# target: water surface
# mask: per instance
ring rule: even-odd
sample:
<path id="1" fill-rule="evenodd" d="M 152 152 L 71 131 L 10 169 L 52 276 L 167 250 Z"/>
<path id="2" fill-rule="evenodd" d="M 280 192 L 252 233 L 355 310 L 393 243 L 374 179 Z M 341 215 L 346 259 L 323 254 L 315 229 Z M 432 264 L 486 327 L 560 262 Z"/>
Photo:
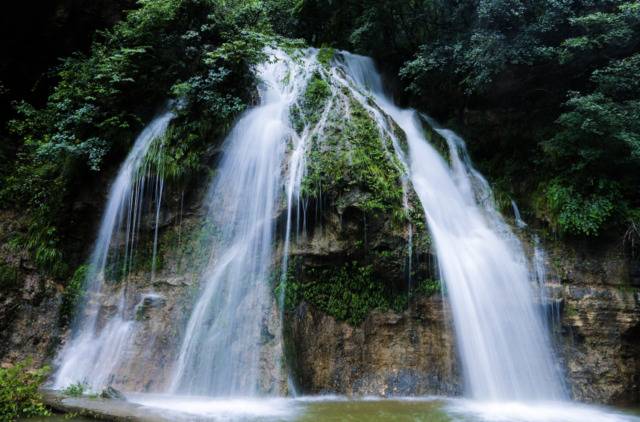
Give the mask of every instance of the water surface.
<path id="1" fill-rule="evenodd" d="M 639 413 L 630 410 L 563 402 L 529 403 L 507 402 L 482 402 L 463 399 L 439 398 L 409 398 L 391 399 L 369 398 L 354 400 L 338 396 L 303 397 L 296 399 L 279 398 L 265 399 L 244 398 L 216 399 L 201 397 L 143 394 L 130 394 L 127 401 L 120 401 L 84 398 L 70 398 L 64 400 L 64 404 L 76 409 L 83 408 L 106 415 L 116 415 L 121 418 L 149 422 L 180 421 L 303 422 L 317 421 L 322 422 L 352 421 L 357 422 L 408 421 L 421 422 L 596 422 L 640 422 Z M 37 422 L 70 420 L 78 422 L 86 422 L 89 418 L 56 416 L 49 418 L 28 420 Z"/>

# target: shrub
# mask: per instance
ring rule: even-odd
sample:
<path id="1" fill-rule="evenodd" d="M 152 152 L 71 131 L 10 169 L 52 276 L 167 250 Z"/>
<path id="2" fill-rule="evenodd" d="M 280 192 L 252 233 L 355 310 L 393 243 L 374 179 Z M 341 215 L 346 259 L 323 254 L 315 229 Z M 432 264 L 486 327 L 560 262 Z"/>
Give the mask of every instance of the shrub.
<path id="1" fill-rule="evenodd" d="M 63 394 L 73 397 L 78 397 L 82 396 L 87 388 L 86 389 L 86 384 L 85 384 L 81 382 L 77 382 L 77 383 L 69 385 L 68 387 L 63 390 L 62 391 Z"/>
<path id="2" fill-rule="evenodd" d="M 38 390 L 39 386 L 44 382 L 49 370 L 46 366 L 39 369 L 30 369 L 31 364 L 31 360 L 26 360 L 8 368 L 0 368 L 0 421 L 14 421 L 20 418 L 39 416 L 48 416 L 50 412 L 42 401 L 42 397 Z"/>
<path id="3" fill-rule="evenodd" d="M 417 294 L 422 295 L 428 297 L 432 296 L 441 292 L 442 288 L 441 281 L 436 279 L 425 279 L 416 286 L 415 290 Z"/>

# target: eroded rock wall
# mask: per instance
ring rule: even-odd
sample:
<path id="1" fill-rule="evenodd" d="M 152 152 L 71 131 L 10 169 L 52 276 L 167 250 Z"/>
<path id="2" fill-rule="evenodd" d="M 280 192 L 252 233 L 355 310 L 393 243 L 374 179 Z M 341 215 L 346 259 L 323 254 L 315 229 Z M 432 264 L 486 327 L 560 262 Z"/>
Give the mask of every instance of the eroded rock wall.
<path id="1" fill-rule="evenodd" d="M 607 403 L 637 403 L 640 399 L 640 276 L 637 260 L 630 257 L 620 240 L 615 239 L 597 245 L 573 244 L 565 242 L 551 242 L 547 244 L 548 266 L 551 270 L 548 280 L 550 286 L 561 299 L 561 325 L 558 339 L 570 390 L 574 398 L 581 401 Z"/>
<path id="2" fill-rule="evenodd" d="M 450 318 L 440 296 L 414 300 L 407 310 L 402 312 L 376 310 L 372 312 L 362 324 L 355 327 L 345 322 L 341 322 L 306 303 L 301 304 L 289 318 L 286 334 L 293 350 L 292 369 L 301 392 L 312 394 L 333 393 L 361 396 L 366 395 L 395 396 L 431 395 L 435 394 L 454 395 L 461 393 L 461 386 L 452 330 L 448 322 Z"/>

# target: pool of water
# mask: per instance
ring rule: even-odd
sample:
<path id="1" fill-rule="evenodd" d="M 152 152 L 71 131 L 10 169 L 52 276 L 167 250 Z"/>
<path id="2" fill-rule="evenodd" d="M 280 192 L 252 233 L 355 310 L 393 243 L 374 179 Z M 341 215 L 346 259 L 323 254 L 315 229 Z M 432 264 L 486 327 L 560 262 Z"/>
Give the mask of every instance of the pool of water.
<path id="1" fill-rule="evenodd" d="M 335 396 L 306 397 L 295 399 L 219 399 L 143 394 L 129 394 L 126 401 L 120 401 L 84 398 L 67 398 L 62 401 L 72 409 L 88 409 L 94 412 L 146 422 L 183 421 L 310 422 L 335 422 L 339 421 L 360 422 L 405 421 L 423 422 L 640 422 L 640 413 L 629 410 L 564 402 L 528 404 L 520 403 L 491 403 L 449 398 L 412 398 L 388 400 L 373 398 L 353 400 Z M 86 422 L 90 420 L 82 417 L 56 416 L 48 418 L 28 420 L 32 422 L 52 422 L 65 421 Z"/>

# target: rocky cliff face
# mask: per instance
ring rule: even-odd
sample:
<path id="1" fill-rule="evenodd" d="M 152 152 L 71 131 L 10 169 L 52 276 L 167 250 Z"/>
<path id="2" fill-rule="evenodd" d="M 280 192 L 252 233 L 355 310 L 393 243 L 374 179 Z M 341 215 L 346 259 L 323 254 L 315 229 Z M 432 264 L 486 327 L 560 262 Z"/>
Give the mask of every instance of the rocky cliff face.
<path id="1" fill-rule="evenodd" d="M 459 394 L 462 385 L 449 313 L 440 293 L 429 295 L 414 295 L 395 310 L 390 308 L 370 310 L 361 322 L 349 322 L 304 299 L 290 307 L 285 316 L 285 341 L 294 383 L 303 393 L 377 394 L 382 395 Z M 606 403 L 633 403 L 639 400 L 640 354 L 640 280 L 637 261 L 628 258 L 620 242 L 614 241 L 594 247 L 550 241 L 546 243 L 549 291 L 560 304 L 560 323 L 555 327 L 558 352 L 562 359 L 571 393 L 577 400 Z M 116 385 L 151 391 L 162 388 L 179 338 L 179 329 L 184 323 L 197 282 L 185 258 L 194 259 L 202 233 L 200 211 L 185 208 L 184 215 L 168 214 L 163 231 L 163 266 L 153 283 L 145 269 L 133 274 L 137 307 L 133 309 L 142 327 L 135 342 L 136 365 L 123 372 L 115 381 Z M 64 295 L 63 290 L 53 279 L 40 275 L 23 253 L 14 251 L 5 243 L 2 247 L 3 271 L 3 290 L 0 305 L 0 361 L 7 363 L 30 357 L 38 364 L 50 361 L 65 332 L 61 327 L 59 314 Z M 292 259 L 299 267 L 320 269 L 340 265 L 353 259 L 362 262 L 372 251 L 389 250 L 381 256 L 392 256 L 403 243 L 406 232 L 390 230 L 384 223 L 367 226 L 369 236 L 367 246 L 357 243 L 364 230 L 361 218 L 352 219 L 328 213 L 324 225 L 313 230 L 292 251 Z M 406 260 L 395 258 L 376 260 L 371 279 L 389 283 L 405 284 Z M 15 216 L 2 214 L 2 233 L 5 238 L 15 227 Z M 429 259 L 414 262 L 414 272 L 428 274 Z M 153 357 L 154 365 L 141 365 L 151 349 L 158 355 Z M 301 269 L 301 279 L 316 283 L 323 281 L 322 277 L 307 276 Z M 152 289 L 161 297 L 144 297 L 143 292 Z M 105 301 L 105 316 L 110 307 Z"/>
<path id="2" fill-rule="evenodd" d="M 640 398 L 640 280 L 638 261 L 627 256 L 620 240 L 614 240 L 594 246 L 580 245 L 556 242 L 547 245 L 548 263 L 551 270 L 548 281 L 555 293 L 561 300 L 560 327 L 558 340 L 565 367 L 571 393 L 579 401 L 610 403 L 637 403 Z"/>
<path id="3" fill-rule="evenodd" d="M 334 393 L 360 396 L 364 395 L 395 396 L 430 395 L 458 395 L 461 391 L 461 383 L 456 356 L 453 336 L 446 307 L 439 296 L 414 300 L 404 312 L 375 310 L 371 313 L 361 325 L 355 326 L 339 321 L 306 303 L 300 304 L 288 319 L 287 340 L 292 344 L 291 351 L 294 378 L 302 392 L 310 394 Z"/>
<path id="4" fill-rule="evenodd" d="M 274 267 L 274 297 L 285 288 L 283 328 L 286 359 L 295 386 L 303 393 L 375 394 L 385 396 L 462 393 L 462 383 L 449 311 L 440 291 L 437 270 L 422 212 L 410 188 L 400 189 L 400 173 L 369 116 L 345 95 L 327 118 L 323 142 L 314 143 L 307 180 L 302 183 L 306 196 L 290 249 L 286 274 L 278 274 L 284 246 L 280 238 Z M 637 260 L 630 259 L 619 241 L 600 242 L 598 247 L 549 240 L 544 245 L 547 251 L 548 287 L 561 312 L 554 327 L 558 354 L 562 359 L 571 393 L 577 400 L 601 402 L 637 402 L 640 398 L 640 267 Z M 122 367 L 112 381 L 117 388 L 156 391 L 164 389 L 198 286 L 198 275 L 208 256 L 208 238 L 215 234 L 204 220 L 200 194 L 182 195 L 181 191 L 168 189 L 160 222 L 159 257 L 155 278 L 150 275 L 149 240 L 153 238 L 153 224 L 145 224 L 136 265 L 128 277 L 128 314 L 137 324 L 129 358 L 132 365 Z M 16 215 L 0 214 L 0 362 L 16 361 L 31 355 L 37 365 L 50 360 L 68 335 L 61 313 L 68 293 L 50 277 L 41 276 L 24 253 L 11 248 L 9 235 L 19 229 Z M 266 346 L 261 369 L 270 375 L 279 370 L 272 353 L 280 344 L 280 316 L 274 302 L 273 310 L 262 323 Z M 113 299 L 107 294 L 100 298 L 102 321 L 113 311 Z M 91 245 L 91 236 L 83 242 L 87 255 Z M 323 91 L 322 79 L 316 76 L 313 83 Z M 351 122 L 343 123 L 346 111 L 353 113 Z M 114 283 L 112 294 L 116 294 L 121 285 Z"/>
<path id="5" fill-rule="evenodd" d="M 20 227 L 19 216 L 3 211 L 0 215 L 0 362 L 20 361 L 30 356 L 37 365 L 44 363 L 57 345 L 58 336 L 61 332 L 58 321 L 59 312 L 62 302 L 63 287 L 59 285 L 51 278 L 39 273 L 27 253 L 14 249 L 9 241 L 11 237 Z"/>
<path id="6" fill-rule="evenodd" d="M 449 309 L 438 290 L 425 292 L 415 287 L 422 279 L 434 275 L 426 240 L 416 243 L 409 270 L 406 247 L 408 228 L 391 228 L 388 221 L 362 218 L 362 212 L 355 207 L 336 214 L 326 209 L 324 221 L 294 245 L 291 258 L 296 264 L 291 288 L 313 293 L 298 295 L 300 301 L 290 305 L 286 314 L 284 332 L 293 378 L 299 391 L 306 394 L 334 393 L 338 394 L 396 396 L 435 394 L 459 394 L 462 390 Z M 354 273 L 353 265 L 367 268 L 364 282 L 379 284 L 388 288 L 373 292 L 360 288 L 362 273 Z M 335 268 L 349 267 L 344 280 L 335 276 Z M 346 296 L 332 295 L 331 291 L 335 283 Z M 361 310 L 360 306 L 366 306 L 366 315 L 361 321 L 356 318 Z M 366 302 L 379 293 L 387 300 Z"/>
<path id="7" fill-rule="evenodd" d="M 293 349 L 295 375 L 303 391 L 310 393 L 338 392 L 346 394 L 367 395 L 458 394 L 462 388 L 450 316 L 440 295 L 413 299 L 404 312 L 374 310 L 361 324 L 354 325 L 339 321 L 307 303 L 300 304 L 287 318 L 289 339 Z M 562 362 L 570 395 L 578 401 L 622 404 L 637 403 L 640 398 L 640 276 L 638 261 L 629 258 L 618 240 L 597 247 L 561 242 L 547 242 L 547 288 L 558 307 L 556 315 L 549 315 L 558 354 Z"/>

